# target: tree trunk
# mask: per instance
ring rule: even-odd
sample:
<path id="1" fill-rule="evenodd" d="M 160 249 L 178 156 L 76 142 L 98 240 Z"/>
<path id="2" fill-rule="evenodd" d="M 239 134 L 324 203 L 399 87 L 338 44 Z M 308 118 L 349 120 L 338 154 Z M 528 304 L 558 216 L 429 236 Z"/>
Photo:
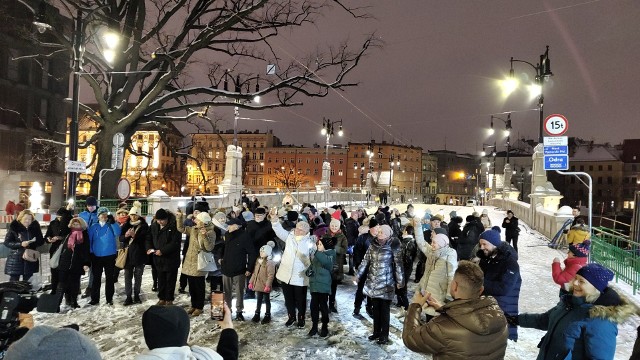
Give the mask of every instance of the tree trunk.
<path id="1" fill-rule="evenodd" d="M 98 192 L 100 174 L 100 170 L 112 168 L 111 164 L 113 141 L 114 135 L 119 132 L 123 133 L 124 137 L 124 142 L 123 146 L 125 150 L 123 162 L 127 157 L 128 149 L 131 142 L 131 138 L 136 130 L 132 127 L 127 128 L 120 126 L 109 126 L 110 124 L 102 128 L 102 133 L 95 144 L 97 156 L 97 165 L 91 181 L 90 195 L 97 196 Z M 102 179 L 101 194 L 101 199 L 113 199 L 117 198 L 117 194 L 116 187 L 120 178 L 123 177 L 124 165 L 122 169 L 118 169 L 111 171 L 104 171 Z"/>

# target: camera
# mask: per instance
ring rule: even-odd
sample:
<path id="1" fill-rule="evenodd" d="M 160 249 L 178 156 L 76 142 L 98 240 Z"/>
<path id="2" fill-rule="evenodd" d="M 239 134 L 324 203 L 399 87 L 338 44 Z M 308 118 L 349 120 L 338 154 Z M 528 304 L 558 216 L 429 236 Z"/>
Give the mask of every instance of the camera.
<path id="1" fill-rule="evenodd" d="M 4 359 L 4 353 L 12 342 L 20 338 L 26 332 L 19 328 L 20 323 L 19 318 L 19 313 L 28 313 L 36 307 L 38 299 L 29 282 L 25 281 L 20 281 L 16 282 L 8 282 L 0 283 L 0 359 Z"/>

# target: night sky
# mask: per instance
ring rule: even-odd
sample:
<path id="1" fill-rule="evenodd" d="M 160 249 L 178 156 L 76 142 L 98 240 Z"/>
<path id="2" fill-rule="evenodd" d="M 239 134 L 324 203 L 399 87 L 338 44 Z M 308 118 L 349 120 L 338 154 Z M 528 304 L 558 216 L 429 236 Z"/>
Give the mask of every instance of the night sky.
<path id="1" fill-rule="evenodd" d="M 272 130 L 286 143 L 308 146 L 325 141 L 319 132 L 324 117 L 344 120 L 346 138 L 342 141 L 368 142 L 371 138 L 422 147 L 427 150 L 446 148 L 460 152 L 479 153 L 483 142 L 494 143 L 486 134 L 491 115 L 512 110 L 514 136 L 534 139 L 538 137 L 538 113 L 536 105 L 523 88 L 504 100 L 496 81 L 508 75 L 510 57 L 536 63 L 548 44 L 553 76 L 545 85 L 545 115 L 558 112 L 569 119 L 568 135 L 616 144 L 627 138 L 639 138 L 638 114 L 640 109 L 640 0 L 567 0 L 563 1 L 497 0 L 472 1 L 378 0 L 359 2 L 373 4 L 370 13 L 376 18 L 367 20 L 354 20 L 335 12 L 326 15 L 313 27 L 287 34 L 277 43 L 286 54 L 303 57 L 305 46 L 340 42 L 347 38 L 355 44 L 363 38 L 363 34 L 375 31 L 384 43 L 382 48 L 373 50 L 349 79 L 360 83 L 358 87 L 331 94 L 326 98 L 304 99 L 305 106 L 259 112 L 243 111 L 241 116 L 279 120 L 275 123 L 242 120 L 238 128 Z M 535 70 L 526 64 L 514 64 L 516 75 L 533 78 Z M 218 109 L 218 114 L 232 120 L 233 109 Z M 496 128 L 505 125 L 497 121 Z"/>

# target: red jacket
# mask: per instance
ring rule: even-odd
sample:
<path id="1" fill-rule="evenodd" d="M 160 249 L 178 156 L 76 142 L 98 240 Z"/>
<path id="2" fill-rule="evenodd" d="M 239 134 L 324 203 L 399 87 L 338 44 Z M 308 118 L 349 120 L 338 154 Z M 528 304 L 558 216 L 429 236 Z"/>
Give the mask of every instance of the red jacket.
<path id="1" fill-rule="evenodd" d="M 561 267 L 559 262 L 552 262 L 552 275 L 554 282 L 563 287 L 565 283 L 570 282 L 575 276 L 578 270 L 582 267 L 586 265 L 588 258 L 586 257 L 572 257 L 564 260 L 565 266 L 564 271 Z"/>

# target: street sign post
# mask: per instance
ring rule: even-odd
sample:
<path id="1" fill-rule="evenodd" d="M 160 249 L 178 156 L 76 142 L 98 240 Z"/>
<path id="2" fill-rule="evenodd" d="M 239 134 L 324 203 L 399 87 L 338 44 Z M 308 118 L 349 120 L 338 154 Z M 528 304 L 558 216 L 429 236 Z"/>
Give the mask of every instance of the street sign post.
<path id="1" fill-rule="evenodd" d="M 81 161 L 77 161 L 67 160 L 66 165 L 66 172 L 84 173 L 86 170 L 86 166 L 85 162 Z"/>
<path id="2" fill-rule="evenodd" d="M 562 115 L 558 114 L 552 114 L 545 119 L 544 124 L 544 129 L 547 134 L 551 136 L 559 136 L 564 134 L 568 129 L 568 122 L 566 117 Z"/>
<path id="3" fill-rule="evenodd" d="M 569 170 L 568 159 L 569 155 L 568 146 L 568 136 L 552 136 L 550 137 L 544 137 L 543 142 L 544 170 Z M 565 123 L 561 126 L 566 130 L 567 126 L 565 118 Z M 561 116 L 560 114 L 555 116 Z"/>
<path id="4" fill-rule="evenodd" d="M 544 155 L 544 170 L 568 170 L 569 166 L 568 165 L 568 155 L 556 155 L 558 156 L 550 155 Z"/>

